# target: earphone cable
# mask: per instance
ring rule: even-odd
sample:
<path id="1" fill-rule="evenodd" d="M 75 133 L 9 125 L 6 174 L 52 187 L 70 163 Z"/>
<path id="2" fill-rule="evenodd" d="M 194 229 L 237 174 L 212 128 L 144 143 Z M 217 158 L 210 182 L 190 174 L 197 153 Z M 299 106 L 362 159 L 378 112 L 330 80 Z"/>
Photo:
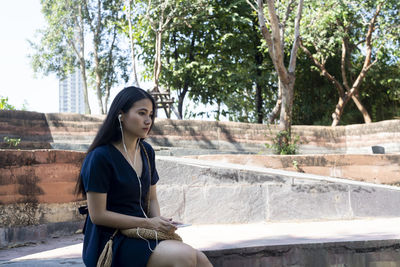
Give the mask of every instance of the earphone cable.
<path id="1" fill-rule="evenodd" d="M 128 153 L 124 139 L 123 129 L 121 121 L 119 117 L 118 118 L 119 122 L 121 131 L 122 139 L 123 146 L 128 160 L 132 167 L 135 172 L 136 172 L 136 171 L 134 167 L 136 162 L 136 156 L 138 151 L 140 139 L 139 137 L 136 144 L 133 165 L 131 159 Z M 136 174 L 139 185 L 139 205 L 142 212 L 144 216 L 148 219 L 148 217 L 146 213 L 145 213 L 141 204 L 142 200 L 142 185 L 139 176 Z M 137 235 L 142 239 L 146 241 L 150 250 L 150 251 L 154 252 L 155 251 L 151 248 L 150 243 L 147 239 L 142 237 L 139 233 L 139 227 L 137 227 Z M 158 241 L 157 230 L 152 230 L 155 232 L 155 236 L 156 246 L 158 245 Z"/>

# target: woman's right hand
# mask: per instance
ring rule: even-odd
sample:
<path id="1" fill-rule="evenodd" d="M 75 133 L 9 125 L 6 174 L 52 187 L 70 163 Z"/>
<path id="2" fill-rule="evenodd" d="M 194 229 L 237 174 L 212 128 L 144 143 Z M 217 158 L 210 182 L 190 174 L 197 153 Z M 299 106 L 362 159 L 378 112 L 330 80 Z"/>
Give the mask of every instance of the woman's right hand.
<path id="1" fill-rule="evenodd" d="M 154 217 L 147 219 L 149 220 L 150 228 L 152 229 L 166 233 L 171 233 L 175 232 L 177 228 L 171 223 L 173 221 L 170 219 L 168 219 L 161 216 L 157 216 L 159 217 Z"/>

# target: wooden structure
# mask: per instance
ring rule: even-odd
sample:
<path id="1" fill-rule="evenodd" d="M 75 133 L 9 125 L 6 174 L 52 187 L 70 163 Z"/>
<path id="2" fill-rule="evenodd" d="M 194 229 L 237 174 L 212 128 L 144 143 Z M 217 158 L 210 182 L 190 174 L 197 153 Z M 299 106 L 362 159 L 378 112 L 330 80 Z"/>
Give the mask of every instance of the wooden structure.
<path id="1" fill-rule="evenodd" d="M 157 109 L 163 108 L 166 114 L 167 118 L 171 119 L 171 111 L 173 108 L 174 99 L 170 97 L 170 92 L 168 91 L 165 93 L 159 92 L 158 90 L 156 91 L 154 90 L 149 93 L 153 96 L 153 97 L 155 100 Z"/>

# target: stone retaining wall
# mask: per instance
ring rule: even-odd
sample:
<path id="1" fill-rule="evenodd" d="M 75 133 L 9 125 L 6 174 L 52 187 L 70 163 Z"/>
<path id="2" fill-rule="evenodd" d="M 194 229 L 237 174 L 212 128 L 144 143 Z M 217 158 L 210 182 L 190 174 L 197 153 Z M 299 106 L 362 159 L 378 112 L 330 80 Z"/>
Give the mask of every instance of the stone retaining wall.
<path id="1" fill-rule="evenodd" d="M 77 208 L 85 202 L 79 197 L 75 196 L 74 192 L 77 176 L 85 153 L 79 152 L 48 150 L 0 150 L 0 247 L 27 242 L 39 241 L 52 236 L 57 236 L 74 233 L 82 226 L 83 216 L 79 214 Z"/>
<path id="2" fill-rule="evenodd" d="M 204 161 L 193 159 L 158 156 L 156 162 L 158 171 L 161 178 L 157 187 L 163 215 L 193 224 L 212 223 L 242 223 L 266 221 L 325 220 L 351 219 L 365 217 L 383 217 L 400 216 L 398 205 L 400 201 L 400 189 L 396 187 L 378 185 L 301 173 L 269 169 L 250 166 Z M 83 152 L 48 150 L 0 150 L 0 247 L 21 242 L 29 242 L 31 238 L 43 238 L 66 231 L 77 231 L 82 225 L 82 216 L 78 214 L 77 207 L 85 203 L 74 194 L 75 182 L 84 156 Z M 37 226 L 40 231 L 32 234 L 32 226 Z"/>
<path id="3" fill-rule="evenodd" d="M 249 166 L 254 166 L 284 170 L 334 177 L 387 185 L 400 185 L 400 154 L 388 154 L 384 155 L 380 154 L 369 155 L 351 154 L 335 154 L 313 155 L 283 155 L 279 156 L 273 155 L 243 155 L 220 154 L 216 155 L 209 155 L 187 156 L 185 157 L 218 162 L 239 164 Z"/>
<path id="4" fill-rule="evenodd" d="M 162 207 L 162 213 L 185 222 L 204 224 L 215 223 L 247 223 L 263 221 L 341 220 L 369 217 L 389 217 L 400 216 L 398 205 L 400 198 L 400 188 L 391 186 L 376 185 L 367 183 L 294 172 L 277 170 L 212 161 L 206 161 L 184 158 L 165 157 L 159 156 L 156 165 L 161 178 L 158 185 L 159 197 Z"/>
<path id="5" fill-rule="evenodd" d="M 265 148 L 264 144 L 272 142 L 272 138 L 276 135 L 277 129 L 275 125 L 269 126 L 265 125 L 231 122 L 218 122 L 187 120 L 157 119 L 149 140 L 154 146 L 174 148 L 185 148 L 185 154 L 197 154 L 195 150 L 205 150 L 223 152 L 271 153 Z M 41 113 L 22 111 L 12 111 L 0 110 L 0 147 L 5 148 L 9 146 L 2 141 L 5 136 L 12 138 L 21 138 L 20 148 L 32 149 L 39 148 L 49 148 L 75 150 L 86 150 L 94 137 L 104 117 L 100 115 L 86 115 L 63 113 Z M 387 153 L 400 152 L 400 120 L 389 120 L 375 123 L 333 127 L 327 126 L 293 126 L 293 134 L 301 137 L 300 153 L 304 154 L 317 153 L 364 153 L 371 154 L 371 146 L 376 145 L 383 146 Z"/>
<path id="6" fill-rule="evenodd" d="M 362 267 L 393 267 L 400 266 L 400 240 L 375 240 L 371 241 L 343 242 L 308 244 L 301 244 L 260 247 L 252 247 L 210 251 L 204 251 L 215 267 L 252 267 L 257 266 L 280 267 L 318 267 L 339 266 Z"/>

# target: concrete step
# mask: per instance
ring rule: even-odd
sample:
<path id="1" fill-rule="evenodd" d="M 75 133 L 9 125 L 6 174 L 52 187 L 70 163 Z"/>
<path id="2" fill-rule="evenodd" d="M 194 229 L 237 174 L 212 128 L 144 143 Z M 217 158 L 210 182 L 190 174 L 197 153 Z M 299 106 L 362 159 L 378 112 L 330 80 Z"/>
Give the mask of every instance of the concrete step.
<path id="1" fill-rule="evenodd" d="M 391 218 L 335 221 L 315 222 L 303 222 L 271 223 L 199 225 L 178 229 L 178 232 L 186 243 L 205 252 L 215 266 L 246 267 L 266 266 L 271 267 L 299 266 L 310 267 L 339 266 L 366 267 L 371 266 L 400 266 L 400 217 Z M 81 259 L 82 241 L 82 235 L 74 235 L 57 239 L 51 239 L 43 243 L 0 250 L 0 266 L 84 266 Z"/>

